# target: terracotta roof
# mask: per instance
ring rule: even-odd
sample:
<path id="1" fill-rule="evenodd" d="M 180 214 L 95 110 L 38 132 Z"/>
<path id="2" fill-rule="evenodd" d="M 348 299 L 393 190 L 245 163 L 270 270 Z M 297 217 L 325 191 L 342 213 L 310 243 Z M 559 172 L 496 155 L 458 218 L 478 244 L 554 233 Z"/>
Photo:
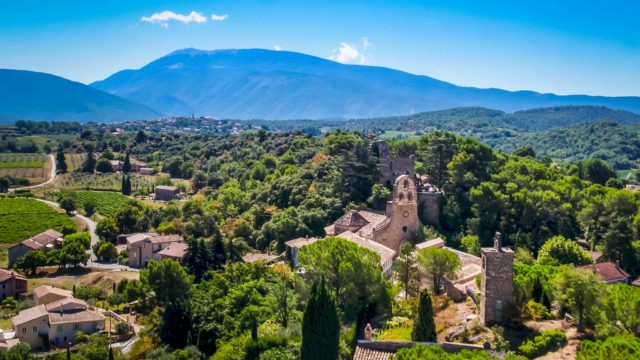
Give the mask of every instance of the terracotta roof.
<path id="1" fill-rule="evenodd" d="M 260 262 L 270 262 L 278 258 L 278 255 L 271 254 L 257 253 L 251 253 L 242 257 L 243 261 L 247 263 Z"/>
<path id="2" fill-rule="evenodd" d="M 53 242 L 58 239 L 63 237 L 63 234 L 54 230 L 50 229 L 44 232 L 43 232 L 21 242 L 21 244 L 35 250 L 43 247 Z"/>
<path id="3" fill-rule="evenodd" d="M 631 285 L 637 286 L 640 287 L 640 278 L 638 278 L 632 282 L 631 281 Z"/>
<path id="4" fill-rule="evenodd" d="M 593 262 L 597 262 L 603 258 L 604 254 L 601 252 L 595 251 L 591 251 L 587 250 L 587 252 L 591 257 Z"/>
<path id="5" fill-rule="evenodd" d="M 334 222 L 333 224 L 348 227 L 356 227 L 361 228 L 369 223 L 358 211 L 354 210 L 350 210 L 350 211 L 346 213 Z"/>
<path id="6" fill-rule="evenodd" d="M 313 237 L 309 238 L 305 238 L 301 237 L 302 238 L 298 238 L 285 242 L 286 245 L 292 248 L 300 248 L 304 246 L 309 245 L 315 242 L 320 239 Z"/>
<path id="7" fill-rule="evenodd" d="M 360 211 L 359 214 L 366 218 L 369 223 L 358 231 L 358 235 L 368 239 L 373 239 L 373 230 L 378 227 L 387 220 L 387 217 L 384 215 L 368 211 Z"/>
<path id="8" fill-rule="evenodd" d="M 126 236 L 126 240 L 128 244 L 132 244 L 146 239 L 153 236 L 157 236 L 160 234 L 154 233 L 134 233 Z"/>
<path id="9" fill-rule="evenodd" d="M 160 235 L 149 237 L 148 239 L 152 244 L 169 243 L 175 243 L 184 241 L 184 239 L 179 235 L 174 234 L 172 235 Z"/>
<path id="10" fill-rule="evenodd" d="M 0 269 L 0 283 L 8 280 L 12 278 L 13 277 L 19 280 L 23 280 L 25 281 L 28 279 L 16 272 L 7 270 L 5 269 Z"/>
<path id="11" fill-rule="evenodd" d="M 396 352 L 365 348 L 357 345 L 354 355 L 353 360 L 390 360 L 395 353 Z"/>
<path id="12" fill-rule="evenodd" d="M 48 313 L 44 305 L 39 305 L 34 307 L 20 311 L 12 320 L 14 327 L 18 326 L 25 323 L 39 318 L 48 315 Z"/>
<path id="13" fill-rule="evenodd" d="M 380 255 L 380 262 L 383 267 L 385 263 L 390 260 L 396 255 L 395 251 L 379 243 L 364 238 L 352 232 L 347 231 L 337 235 L 339 237 L 355 243 L 360 246 L 366 248 L 375 252 Z"/>
<path id="14" fill-rule="evenodd" d="M 583 266 L 582 268 L 588 269 L 599 275 L 607 282 L 621 281 L 625 281 L 629 279 L 630 275 L 614 263 L 610 262 L 602 262 L 604 263 L 599 263 L 587 265 Z"/>
<path id="15" fill-rule="evenodd" d="M 33 289 L 33 293 L 34 297 L 40 298 L 48 294 L 56 294 L 63 297 L 73 297 L 73 292 L 71 291 L 47 285 L 42 285 Z"/>
<path id="16" fill-rule="evenodd" d="M 177 242 L 171 244 L 166 248 L 157 253 L 159 254 L 157 255 L 164 256 L 174 258 L 183 258 L 189 246 L 185 243 Z"/>
<path id="17" fill-rule="evenodd" d="M 88 304 L 83 300 L 70 297 L 58 300 L 57 300 L 45 305 L 46 310 L 49 312 L 53 312 L 60 311 L 60 309 L 68 310 L 71 309 L 86 309 Z"/>
<path id="18" fill-rule="evenodd" d="M 334 236 L 335 234 L 335 225 L 333 224 L 330 225 L 325 227 L 324 230 L 326 235 L 329 236 Z"/>
<path id="19" fill-rule="evenodd" d="M 86 310 L 82 311 L 61 313 L 53 312 L 48 313 L 49 317 L 49 324 L 72 323 L 88 322 L 104 320 L 106 318 L 102 314 L 96 311 L 90 310 Z"/>

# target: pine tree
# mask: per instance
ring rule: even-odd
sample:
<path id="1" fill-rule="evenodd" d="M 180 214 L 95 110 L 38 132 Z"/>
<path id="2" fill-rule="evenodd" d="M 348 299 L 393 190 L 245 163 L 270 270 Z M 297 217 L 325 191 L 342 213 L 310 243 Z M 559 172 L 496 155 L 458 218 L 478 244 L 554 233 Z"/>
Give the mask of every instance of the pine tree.
<path id="1" fill-rule="evenodd" d="M 68 167 L 66 163 L 65 156 L 62 147 L 58 147 L 56 155 L 56 169 L 63 173 L 67 173 Z"/>
<path id="2" fill-rule="evenodd" d="M 226 250 L 223 242 L 219 234 L 213 236 L 211 246 L 211 254 L 213 258 L 212 261 L 214 269 L 221 269 L 225 263 L 227 258 Z"/>
<path id="3" fill-rule="evenodd" d="M 420 295 L 419 307 L 417 317 L 414 322 L 414 325 L 412 333 L 412 341 L 429 342 L 436 342 L 436 330 L 432 302 L 427 290 L 423 290 Z"/>
<path id="4" fill-rule="evenodd" d="M 303 318 L 302 333 L 301 360 L 337 360 L 339 351 L 339 344 L 340 326 L 336 306 L 334 301 L 328 293 L 326 289 L 324 278 L 318 283 L 314 283 L 310 295 Z"/>
<path id="5" fill-rule="evenodd" d="M 125 157 L 122 169 L 123 173 L 127 174 L 131 172 L 131 165 L 130 160 L 129 153 L 127 152 Z"/>

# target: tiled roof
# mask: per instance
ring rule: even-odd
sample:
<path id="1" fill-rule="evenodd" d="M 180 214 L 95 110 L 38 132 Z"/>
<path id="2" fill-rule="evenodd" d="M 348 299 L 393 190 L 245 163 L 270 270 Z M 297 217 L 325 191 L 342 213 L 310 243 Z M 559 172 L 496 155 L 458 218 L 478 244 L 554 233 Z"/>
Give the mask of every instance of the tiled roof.
<path id="1" fill-rule="evenodd" d="M 176 187 L 163 185 L 160 185 L 155 187 L 156 190 L 162 190 L 173 191 L 177 191 L 178 189 Z"/>
<path id="2" fill-rule="evenodd" d="M 335 225 L 333 224 L 330 225 L 325 227 L 324 230 L 326 235 L 329 236 L 334 236 L 335 234 Z"/>
<path id="3" fill-rule="evenodd" d="M 126 240 L 128 244 L 132 244 L 146 239 L 153 236 L 157 236 L 160 234 L 154 233 L 136 233 L 126 236 Z"/>
<path id="4" fill-rule="evenodd" d="M 247 263 L 260 262 L 270 262 L 278 258 L 278 255 L 259 253 L 251 253 L 242 257 L 243 261 Z"/>
<path id="5" fill-rule="evenodd" d="M 171 244 L 166 248 L 157 253 L 159 254 L 157 255 L 175 258 L 182 258 L 185 254 L 188 248 L 187 244 L 185 243 L 177 242 Z"/>
<path id="6" fill-rule="evenodd" d="M 21 244 L 35 250 L 43 247 L 53 242 L 58 239 L 63 237 L 63 234 L 54 230 L 50 229 L 44 232 L 43 232 L 21 242 Z"/>
<path id="7" fill-rule="evenodd" d="M 174 234 L 172 235 L 163 235 L 153 236 L 147 239 L 152 243 L 155 244 L 166 243 L 170 243 L 181 242 L 184 240 L 181 235 Z"/>
<path id="8" fill-rule="evenodd" d="M 359 346 L 357 346 L 354 355 L 353 360 L 387 360 L 391 359 L 395 352 L 382 350 L 370 349 Z"/>
<path id="9" fill-rule="evenodd" d="M 360 211 L 359 213 L 370 223 L 358 230 L 358 235 L 368 239 L 373 239 L 373 230 L 378 227 L 387 220 L 387 217 L 384 215 L 368 211 Z"/>
<path id="10" fill-rule="evenodd" d="M 84 300 L 73 298 L 65 298 L 63 299 L 57 300 L 45 305 L 46 311 L 51 312 L 60 311 L 61 308 L 66 310 L 71 309 L 87 309 L 87 304 Z"/>
<path id="11" fill-rule="evenodd" d="M 366 248 L 375 252 L 380 255 L 380 262 L 383 267 L 385 263 L 390 260 L 395 256 L 395 251 L 383 245 L 373 241 L 364 238 L 352 232 L 347 231 L 336 236 L 340 237 L 355 243 L 360 246 Z"/>
<path id="12" fill-rule="evenodd" d="M 437 238 L 420 243 L 415 246 L 416 250 L 421 250 L 426 248 L 435 247 L 440 248 L 444 247 L 445 243 L 444 239 L 437 237 L 439 238 Z"/>
<path id="13" fill-rule="evenodd" d="M 54 312 L 48 313 L 49 317 L 49 324 L 71 323 L 75 323 L 97 321 L 103 320 L 106 318 L 102 314 L 96 311 L 90 310 L 84 310 L 84 311 L 61 313 Z"/>
<path id="14" fill-rule="evenodd" d="M 20 311 L 12 320 L 14 327 L 39 318 L 48 315 L 48 313 L 44 305 L 39 305 L 34 307 Z"/>
<path id="15" fill-rule="evenodd" d="M 317 241 L 319 239 L 314 237 L 309 238 L 305 238 L 301 237 L 302 238 L 298 238 L 285 242 L 286 245 L 292 248 L 300 248 L 304 246 L 309 245 Z"/>
<path id="16" fill-rule="evenodd" d="M 6 270 L 4 269 L 0 269 L 0 283 L 8 280 L 14 277 L 19 280 L 27 280 L 25 277 L 13 271 Z"/>
<path id="17" fill-rule="evenodd" d="M 361 228 L 369 223 L 358 211 L 354 210 L 350 210 L 350 211 L 346 213 L 342 216 L 336 220 L 334 224 L 346 227 L 356 227 Z"/>
<path id="18" fill-rule="evenodd" d="M 614 263 L 610 262 L 602 262 L 604 263 L 599 263 L 587 265 L 582 267 L 590 270 L 599 275 L 607 282 L 626 280 L 631 276 Z"/>
<path id="19" fill-rule="evenodd" d="M 73 297 L 73 292 L 68 290 L 63 289 L 54 287 L 47 285 L 42 285 L 33 289 L 33 293 L 34 297 L 40 298 L 48 294 L 56 294 L 63 297 Z"/>

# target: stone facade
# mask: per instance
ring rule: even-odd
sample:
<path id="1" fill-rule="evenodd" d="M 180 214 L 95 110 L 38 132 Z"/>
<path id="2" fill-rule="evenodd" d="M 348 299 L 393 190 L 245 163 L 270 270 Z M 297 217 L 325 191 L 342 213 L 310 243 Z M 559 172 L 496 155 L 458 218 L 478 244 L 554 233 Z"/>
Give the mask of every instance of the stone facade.
<path id="1" fill-rule="evenodd" d="M 494 248 L 482 248 L 482 262 L 481 297 L 480 318 L 483 325 L 487 326 L 502 323 L 506 320 L 505 313 L 509 307 L 513 304 L 513 266 L 514 254 L 511 249 L 502 247 L 500 233 L 496 233 L 494 241 Z"/>
<path id="2" fill-rule="evenodd" d="M 386 216 L 386 220 L 373 229 L 373 240 L 399 253 L 400 247 L 403 241 L 411 240 L 420 230 L 422 226 L 418 216 L 417 184 L 413 176 L 406 175 L 400 175 L 394 183 L 392 200 L 387 203 Z"/>

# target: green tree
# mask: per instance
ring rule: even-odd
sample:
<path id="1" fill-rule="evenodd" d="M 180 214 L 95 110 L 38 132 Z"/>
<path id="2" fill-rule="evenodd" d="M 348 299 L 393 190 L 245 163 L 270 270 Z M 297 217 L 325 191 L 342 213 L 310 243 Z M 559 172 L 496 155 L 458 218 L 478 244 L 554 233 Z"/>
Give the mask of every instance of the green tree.
<path id="1" fill-rule="evenodd" d="M 28 253 L 18 258 L 14 265 L 15 269 L 27 275 L 31 275 L 32 276 L 36 274 L 39 267 L 42 267 L 47 265 L 48 260 L 46 256 L 43 251 L 39 250 L 28 252 Z"/>
<path id="2" fill-rule="evenodd" d="M 122 177 L 121 192 L 123 195 L 131 195 L 131 185 L 130 178 L 127 174 L 127 176 L 123 175 Z"/>
<path id="3" fill-rule="evenodd" d="M 606 162 L 600 159 L 588 159 L 579 164 L 582 166 L 582 178 L 597 184 L 605 185 L 608 179 L 617 177 L 615 173 Z"/>
<path id="4" fill-rule="evenodd" d="M 154 292 L 159 303 L 164 304 L 186 298 L 188 295 L 192 280 L 183 267 L 176 261 L 169 259 L 164 259 L 161 261 L 151 261 L 145 268 L 140 271 L 140 278 L 144 285 L 148 285 Z"/>
<path id="5" fill-rule="evenodd" d="M 393 266 L 393 279 L 399 284 L 400 288 L 404 294 L 405 299 L 418 293 L 420 288 L 420 271 L 414 251 L 414 248 L 408 243 L 404 243 L 400 250 L 400 254 L 396 259 Z"/>
<path id="6" fill-rule="evenodd" d="M 130 173 L 131 171 L 131 165 L 129 152 L 127 152 L 124 159 L 123 163 L 122 172 L 126 174 Z"/>
<path id="7" fill-rule="evenodd" d="M 466 252 L 476 256 L 480 256 L 481 252 L 481 249 L 479 237 L 476 235 L 466 235 L 461 238 L 461 245 L 462 247 Z"/>
<path id="8" fill-rule="evenodd" d="M 411 336 L 413 341 L 426 342 L 436 342 L 436 331 L 432 301 L 430 296 L 426 290 L 422 290 L 420 294 L 419 306 L 417 315 L 415 319 Z"/>
<path id="9" fill-rule="evenodd" d="M 632 309 L 640 309 L 640 288 L 624 284 L 618 283 L 609 287 L 609 292 L 605 299 L 603 308 L 605 316 L 602 317 L 601 323 L 598 327 L 598 332 L 628 334 L 636 337 L 640 337 L 640 313 L 637 311 L 629 311 Z"/>
<path id="10" fill-rule="evenodd" d="M 135 141 L 139 144 L 147 141 L 147 136 L 144 132 L 143 130 L 139 130 L 136 134 Z"/>
<path id="11" fill-rule="evenodd" d="M 517 148 L 512 154 L 516 156 L 524 157 L 528 157 L 535 158 L 536 156 L 535 152 L 531 146 L 524 146 Z"/>
<path id="12" fill-rule="evenodd" d="M 90 217 L 94 214 L 96 209 L 98 205 L 97 200 L 94 198 L 90 198 L 86 200 L 82 203 L 85 213 L 85 215 Z"/>
<path id="13" fill-rule="evenodd" d="M 578 330 L 582 332 L 587 324 L 592 324 L 597 318 L 597 312 L 606 290 L 603 280 L 588 269 L 580 268 L 575 269 L 570 267 L 564 267 L 558 274 L 555 280 L 556 298 L 564 308 L 569 309 L 578 319 Z"/>
<path id="14" fill-rule="evenodd" d="M 96 164 L 96 161 L 95 156 L 93 150 L 93 146 L 89 145 L 86 146 L 87 153 L 86 158 L 83 162 L 81 167 L 82 171 L 82 172 L 89 173 L 94 173 Z"/>
<path id="15" fill-rule="evenodd" d="M 391 192 L 387 187 L 377 183 L 372 186 L 371 192 L 371 196 L 367 200 L 368 204 L 374 209 L 379 210 L 384 210 L 387 202 L 390 196 Z"/>
<path id="16" fill-rule="evenodd" d="M 200 171 L 195 171 L 191 180 L 191 187 L 194 193 L 199 191 L 199 190 L 204 188 L 207 184 L 207 178 L 204 172 Z"/>
<path id="17" fill-rule="evenodd" d="M 97 162 L 95 168 L 96 171 L 102 173 L 109 173 L 113 171 L 113 169 L 109 160 L 104 158 L 100 158 Z"/>
<path id="18" fill-rule="evenodd" d="M 69 214 L 77 209 L 77 203 L 75 198 L 71 196 L 65 196 L 60 200 L 59 205 L 59 206 Z"/>
<path id="19" fill-rule="evenodd" d="M 313 284 L 304 314 L 302 328 L 301 360 L 338 360 L 338 355 L 340 329 L 340 325 L 336 308 L 335 303 L 327 291 L 324 280 L 319 280 Z"/>
<path id="20" fill-rule="evenodd" d="M 98 259 L 99 258 L 104 260 L 108 260 L 110 261 L 117 258 L 118 257 L 117 250 L 114 244 L 113 244 L 109 242 L 104 242 L 106 243 L 101 244 L 97 252 Z"/>
<path id="21" fill-rule="evenodd" d="M 560 235 L 559 236 L 555 236 L 547 240 L 540 249 L 537 260 L 538 264 L 547 265 L 555 265 L 572 264 L 576 266 L 585 265 L 593 262 L 590 255 L 584 250 L 580 246 L 576 241 L 571 241 Z"/>
<path id="22" fill-rule="evenodd" d="M 600 360 L 604 359 L 613 360 L 619 360 L 636 359 L 640 358 L 640 339 L 626 336 L 613 336 L 597 341 L 592 341 L 586 340 L 582 342 L 576 355 L 576 360 Z"/>
<path id="23" fill-rule="evenodd" d="M 107 216 L 98 222 L 96 226 L 96 233 L 102 240 L 106 241 L 115 242 L 118 234 L 120 234 L 118 225 L 116 221 L 113 217 Z"/>
<path id="24" fill-rule="evenodd" d="M 56 153 L 56 169 L 62 173 L 66 173 L 68 169 L 68 167 L 66 163 L 65 155 L 61 146 L 59 146 Z"/>
<path id="25" fill-rule="evenodd" d="M 432 279 L 433 290 L 435 294 L 439 294 L 443 285 L 444 277 L 448 277 L 451 278 L 455 276 L 455 272 L 460 266 L 460 261 L 456 254 L 446 249 L 431 247 L 418 251 L 418 261 L 423 267 L 425 271 Z"/>

